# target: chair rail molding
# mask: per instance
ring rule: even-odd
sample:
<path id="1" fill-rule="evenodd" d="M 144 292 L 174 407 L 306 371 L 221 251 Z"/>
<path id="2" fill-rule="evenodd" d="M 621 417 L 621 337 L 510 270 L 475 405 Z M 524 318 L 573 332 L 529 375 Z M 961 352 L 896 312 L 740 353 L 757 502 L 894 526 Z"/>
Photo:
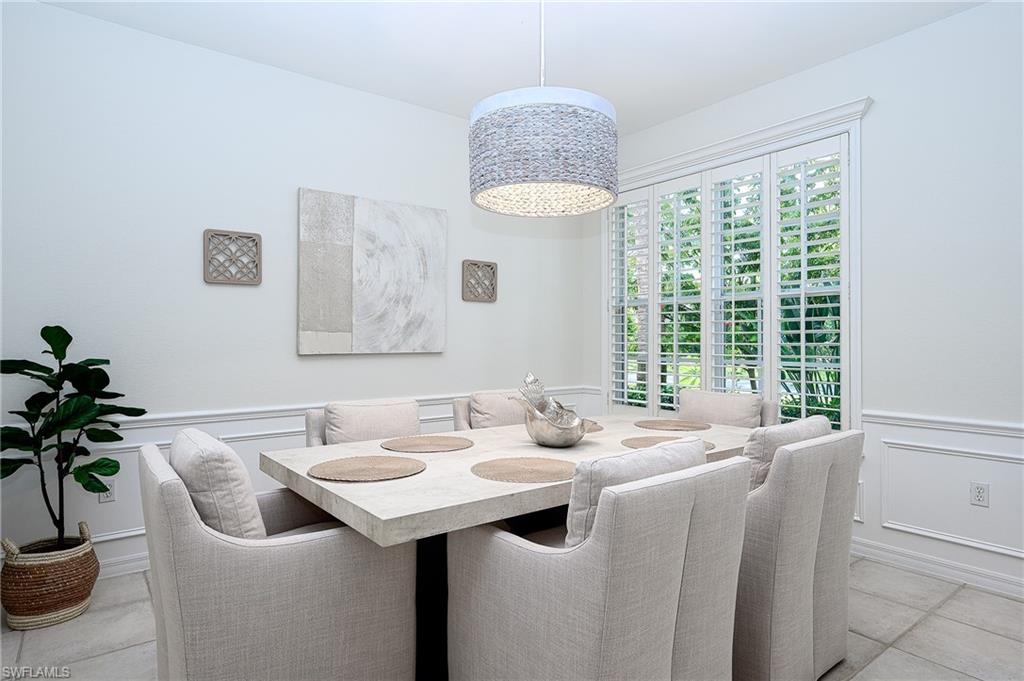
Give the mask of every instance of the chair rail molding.
<path id="1" fill-rule="evenodd" d="M 960 418 L 878 410 L 864 410 L 862 414 L 862 422 L 875 424 L 960 432 L 983 435 L 992 435 L 1016 438 L 1024 438 L 1024 423 Z"/>

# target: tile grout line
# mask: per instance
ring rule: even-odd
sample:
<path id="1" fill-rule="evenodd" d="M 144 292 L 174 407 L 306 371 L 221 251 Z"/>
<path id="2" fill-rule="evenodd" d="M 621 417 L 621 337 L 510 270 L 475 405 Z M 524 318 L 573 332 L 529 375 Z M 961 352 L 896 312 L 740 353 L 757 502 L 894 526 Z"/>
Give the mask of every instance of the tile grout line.
<path id="1" fill-rule="evenodd" d="M 908 635 L 928 618 L 933 615 L 937 617 L 943 617 L 936 612 L 944 605 L 967 587 L 967 583 L 962 583 L 957 589 L 926 612 L 925 616 L 921 618 L 892 642 L 887 650 L 892 647 L 900 652 L 925 661 L 943 668 L 979 681 L 982 681 L 976 677 L 957 669 L 954 669 L 935 660 L 930 659 L 906 650 L 896 648 L 896 644 Z M 976 627 L 972 627 L 990 633 L 995 633 Z M 968 626 L 972 626 L 965 623 L 959 623 Z"/>
<path id="2" fill-rule="evenodd" d="M 974 680 L 975 681 L 984 681 L 978 677 L 973 676 L 964 672 L 947 666 L 930 659 L 921 656 L 911 652 L 896 648 L 897 651 L 904 654 L 951 671 Z"/>
<path id="3" fill-rule="evenodd" d="M 850 631 L 867 639 L 875 642 L 883 646 L 883 647 L 877 654 L 870 658 L 866 664 L 862 667 L 851 677 L 851 681 L 855 681 L 856 677 L 871 664 L 889 650 L 894 648 L 894 643 L 911 631 L 913 629 L 928 616 L 929 612 L 925 611 L 920 611 L 924 613 L 921 617 L 916 620 L 903 632 L 890 643 L 886 643 L 852 630 Z M 938 664 L 931 660 L 926 660 L 934 664 Z M 861 593 L 867 593 L 859 590 L 853 589 Z M 958 589 L 952 593 L 956 593 L 960 590 Z M 895 603 L 895 601 L 889 601 Z M 906 652 L 899 649 L 902 652 Z M 903 605 L 898 603 L 896 604 Z"/>
<path id="4" fill-rule="evenodd" d="M 895 646 L 895 644 L 901 640 L 929 616 L 939 609 L 943 605 L 950 600 L 957 594 L 961 592 L 966 586 L 966 584 L 962 584 L 945 598 L 938 602 L 933 607 L 926 611 L 924 616 L 920 618 L 910 627 L 896 638 L 891 645 Z"/>
<path id="5" fill-rule="evenodd" d="M 69 666 L 73 664 L 84 662 L 96 659 L 103 656 L 121 652 L 135 648 L 155 643 L 155 639 L 145 641 L 120 648 L 93 655 L 87 657 L 79 658 L 65 662 L 63 666 Z"/>
<path id="6" fill-rule="evenodd" d="M 955 596 L 962 591 L 972 587 L 965 583 L 948 597 L 938 604 L 932 609 L 927 611 L 927 615 L 934 615 L 942 619 L 974 629 L 978 631 L 1002 638 L 1017 644 L 1024 643 L 1015 639 L 970 623 L 961 621 L 938 612 L 939 609 Z M 924 618 L 923 618 L 913 625 L 916 627 Z M 899 637 L 909 633 L 909 630 Z"/>
<path id="7" fill-rule="evenodd" d="M 852 681 L 865 669 L 872 663 L 886 652 L 894 647 L 896 642 L 900 640 L 927 618 L 931 613 L 943 605 L 949 600 L 967 586 L 961 582 L 958 587 L 947 596 L 927 611 L 895 601 L 852 587 L 848 586 L 848 589 L 899 605 L 901 605 L 923 613 L 923 615 L 916 620 L 905 630 L 890 643 L 886 643 L 852 630 L 848 630 L 862 637 L 884 646 L 879 652 L 868 660 L 866 664 L 856 671 L 851 678 Z M 948 669 L 950 669 L 934 661 L 926 658 L 920 658 Z M 897 648 L 901 652 L 907 652 Z M 859 560 L 870 560 L 865 558 Z"/>

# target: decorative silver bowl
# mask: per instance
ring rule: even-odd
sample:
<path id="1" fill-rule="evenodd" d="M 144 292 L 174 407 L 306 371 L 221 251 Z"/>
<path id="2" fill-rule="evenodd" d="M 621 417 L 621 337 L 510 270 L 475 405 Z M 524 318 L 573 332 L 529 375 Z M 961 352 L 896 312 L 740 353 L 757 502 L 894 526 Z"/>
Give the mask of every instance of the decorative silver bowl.
<path id="1" fill-rule="evenodd" d="M 582 418 L 574 411 L 565 407 L 556 400 L 543 396 L 544 385 L 530 372 L 524 380 L 524 385 L 519 389 L 523 397 L 511 397 L 524 405 L 526 416 L 526 426 L 528 434 L 539 445 L 548 447 L 561 448 L 572 447 L 580 441 L 594 422 L 588 419 Z"/>

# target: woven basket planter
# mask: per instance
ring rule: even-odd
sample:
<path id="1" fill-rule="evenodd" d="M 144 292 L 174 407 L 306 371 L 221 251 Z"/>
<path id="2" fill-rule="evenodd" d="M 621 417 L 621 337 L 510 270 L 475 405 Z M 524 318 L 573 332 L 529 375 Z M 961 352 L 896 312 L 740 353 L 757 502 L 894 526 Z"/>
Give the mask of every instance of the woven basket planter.
<path id="1" fill-rule="evenodd" d="M 0 578 L 0 600 L 7 612 L 8 625 L 15 630 L 37 629 L 70 620 L 84 612 L 90 604 L 92 590 L 99 574 L 99 563 L 92 546 L 87 523 L 79 522 L 80 537 L 66 537 L 66 541 L 77 542 L 75 546 L 62 550 L 55 550 L 56 538 L 42 540 L 20 547 L 6 538 L 1 541 L 6 554 Z"/>

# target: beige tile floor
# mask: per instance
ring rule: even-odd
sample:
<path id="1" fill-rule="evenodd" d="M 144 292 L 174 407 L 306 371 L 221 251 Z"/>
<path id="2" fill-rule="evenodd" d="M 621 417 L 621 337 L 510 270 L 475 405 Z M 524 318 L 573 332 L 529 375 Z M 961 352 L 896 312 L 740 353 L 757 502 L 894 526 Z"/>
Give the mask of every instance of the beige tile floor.
<path id="1" fill-rule="evenodd" d="M 822 678 L 828 681 L 970 681 L 1024 681 L 1024 603 L 951 582 L 928 577 L 868 560 L 853 560 L 850 568 L 850 623 L 848 658 Z M 156 652 L 147 573 L 138 573 L 97 582 L 91 609 L 75 620 L 42 630 L 18 632 L 2 627 L 2 665 L 21 667 L 69 666 L 71 681 L 155 680 Z"/>

